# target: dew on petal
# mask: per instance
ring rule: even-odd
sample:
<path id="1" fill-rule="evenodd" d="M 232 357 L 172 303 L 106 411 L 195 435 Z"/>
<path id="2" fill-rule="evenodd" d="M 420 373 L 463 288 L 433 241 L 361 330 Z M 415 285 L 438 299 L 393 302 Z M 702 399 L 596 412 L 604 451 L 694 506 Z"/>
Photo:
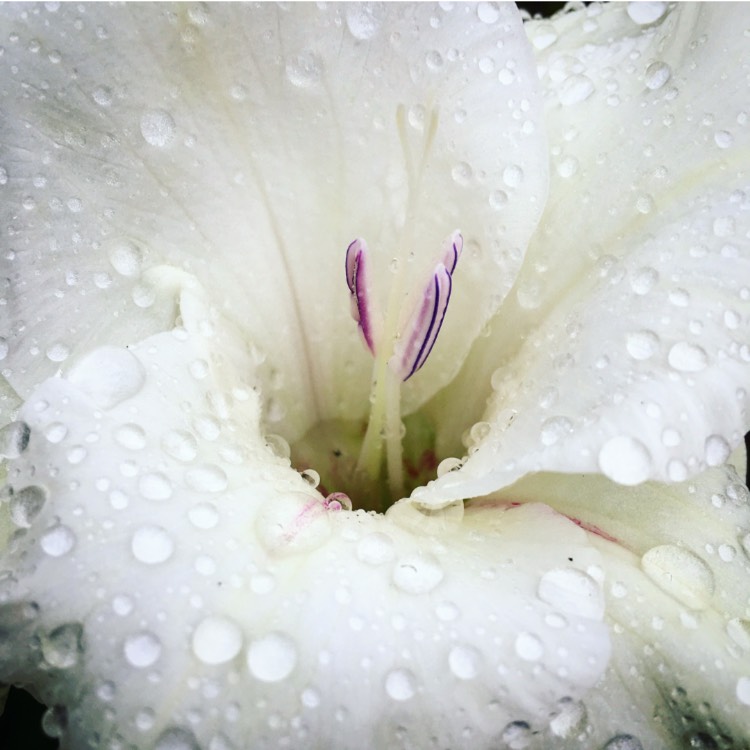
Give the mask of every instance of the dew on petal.
<path id="1" fill-rule="evenodd" d="M 44 431 L 44 436 L 50 443 L 55 444 L 59 443 L 64 440 L 68 433 L 68 429 L 63 423 L 55 422 L 47 426 Z"/>
<path id="2" fill-rule="evenodd" d="M 714 434 L 708 437 L 705 442 L 705 457 L 707 465 L 712 467 L 724 464 L 729 458 L 731 454 L 731 447 L 725 438 L 720 435 Z"/>
<path id="3" fill-rule="evenodd" d="M 627 436 L 617 436 L 607 441 L 602 447 L 599 453 L 598 460 L 599 466 L 603 474 L 617 483 L 625 485 L 634 485 L 642 483 L 649 478 L 651 469 L 651 455 L 646 446 L 637 439 Z"/>
<path id="4" fill-rule="evenodd" d="M 522 632 L 517 637 L 515 641 L 515 648 L 516 652 L 520 658 L 526 661 L 537 661 L 542 658 L 544 651 L 544 647 L 541 640 L 534 634 L 526 632 Z"/>
<path id="5" fill-rule="evenodd" d="M 143 428 L 135 424 L 122 424 L 114 431 L 114 439 L 123 448 L 134 451 L 144 448 L 146 444 L 146 436 Z"/>
<path id="6" fill-rule="evenodd" d="M 42 509 L 47 499 L 47 494 L 45 489 L 41 487 L 32 485 L 24 488 L 12 495 L 10 501 L 10 514 L 12 522 L 20 528 L 29 528 Z"/>
<path id="7" fill-rule="evenodd" d="M 642 569 L 657 585 L 687 607 L 694 609 L 705 609 L 709 604 L 714 591 L 714 576 L 707 564 L 693 552 L 675 545 L 667 544 L 652 548 L 645 553 L 641 560 Z"/>
<path id="8" fill-rule="evenodd" d="M 145 371 L 138 359 L 127 349 L 111 346 L 105 346 L 91 352 L 75 365 L 68 374 L 68 380 L 90 397 L 96 406 L 105 409 L 109 409 L 134 396 L 141 390 L 145 381 Z"/>
<path id="9" fill-rule="evenodd" d="M 480 2 L 477 8 L 477 16 L 482 23 L 489 24 L 494 24 L 500 19 L 500 11 L 496 2 Z"/>
<path id="10" fill-rule="evenodd" d="M 678 342 L 671 347 L 668 356 L 668 361 L 671 367 L 678 371 L 689 373 L 699 372 L 705 369 L 708 364 L 708 357 L 706 353 L 700 346 L 686 342 Z"/>
<path id="11" fill-rule="evenodd" d="M 40 540 L 40 544 L 44 552 L 51 557 L 60 557 L 69 553 L 75 545 L 76 541 L 75 535 L 70 528 L 61 524 L 57 524 L 43 534 Z"/>
<path id="12" fill-rule="evenodd" d="M 529 724 L 523 721 L 515 721 L 506 725 L 502 732 L 501 738 L 506 745 L 510 750 L 524 750 L 529 747 L 533 739 L 533 733 Z"/>
<path id="13" fill-rule="evenodd" d="M 633 359 L 640 361 L 646 360 L 658 353 L 660 346 L 660 341 L 658 336 L 652 331 L 645 330 L 631 333 L 627 335 L 626 342 L 626 347 L 628 352 Z"/>
<path id="14" fill-rule="evenodd" d="M 202 750 L 194 735 L 191 731 L 180 728 L 169 728 L 162 733 L 157 740 L 154 746 L 154 750 Z"/>
<path id="15" fill-rule="evenodd" d="M 161 657 L 162 647 L 160 640 L 153 633 L 146 631 L 141 631 L 130 636 L 124 641 L 123 652 L 125 657 L 129 664 L 137 668 L 145 668 L 151 666 Z"/>
<path id="16" fill-rule="evenodd" d="M 645 83 L 647 88 L 651 90 L 656 90 L 665 85 L 671 76 L 671 68 L 666 63 L 660 62 L 653 62 L 647 68 L 645 74 Z"/>
<path id="17" fill-rule="evenodd" d="M 355 39 L 362 40 L 367 40 L 373 38 L 378 32 L 382 25 L 382 16 L 383 6 L 379 3 L 361 2 L 363 3 L 356 3 L 346 6 L 346 23 L 349 31 Z"/>
<path id="18" fill-rule="evenodd" d="M 311 52 L 307 51 L 297 56 L 288 62 L 286 66 L 286 72 L 288 80 L 295 86 L 301 88 L 307 88 L 311 87 L 319 82 L 321 78 L 323 69 L 323 64 L 319 57 Z"/>
<path id="19" fill-rule="evenodd" d="M 169 145 L 175 138 L 176 125 L 174 120 L 170 113 L 162 109 L 154 109 L 145 111 L 140 119 L 140 130 L 145 142 L 154 147 L 163 148 Z"/>
<path id="20" fill-rule="evenodd" d="M 250 645 L 247 652 L 247 662 L 250 673 L 257 679 L 263 682 L 280 682 L 290 675 L 297 662 L 297 652 L 294 642 L 287 636 L 281 633 L 271 633 L 263 637 L 253 641 Z"/>
<path id="21" fill-rule="evenodd" d="M 108 251 L 109 262 L 117 273 L 125 277 L 137 277 L 140 273 L 143 260 L 143 255 L 141 249 L 131 242 L 124 240 L 113 242 Z"/>
<path id="22" fill-rule="evenodd" d="M 82 626 L 78 623 L 69 623 L 57 627 L 50 634 L 41 636 L 41 649 L 44 660 L 49 666 L 58 669 L 66 669 L 75 665 L 78 661 L 82 648 L 81 644 L 82 636 Z"/>
<path id="23" fill-rule="evenodd" d="M 584 704 L 580 701 L 575 700 L 569 697 L 565 697 L 558 701 L 554 714 L 550 722 L 550 730 L 553 735 L 562 738 L 571 738 L 581 733 L 585 728 L 587 721 L 587 713 Z"/>
<path id="24" fill-rule="evenodd" d="M 359 560 L 371 565 L 378 565 L 392 560 L 395 554 L 394 544 L 392 538 L 386 534 L 381 532 L 373 532 L 363 537 L 358 544 L 356 553 Z"/>
<path id="25" fill-rule="evenodd" d="M 142 496 L 148 500 L 161 501 L 169 499 L 172 495 L 173 489 L 170 481 L 164 474 L 157 472 L 144 474 L 139 480 L 139 490 Z"/>
<path id="26" fill-rule="evenodd" d="M 563 82 L 558 91 L 558 95 L 561 103 L 565 106 L 571 106 L 584 101 L 592 95 L 595 89 L 593 81 L 585 75 L 581 74 L 572 74 Z"/>
<path id="27" fill-rule="evenodd" d="M 162 449 L 170 456 L 183 463 L 188 463 L 192 461 L 196 458 L 198 450 L 197 442 L 194 436 L 190 433 L 184 430 L 173 430 L 166 433 L 163 437 L 161 443 Z"/>
<path id="28" fill-rule="evenodd" d="M 198 659 L 206 664 L 213 665 L 221 664 L 231 660 L 239 653 L 242 647 L 243 638 L 240 628 L 231 620 L 221 617 L 212 616 L 202 620 L 193 633 L 192 642 L 193 652 Z"/>
<path id="29" fill-rule="evenodd" d="M 654 23 L 663 16 L 667 9 L 667 3 L 663 2 L 651 2 L 647 1 L 641 2 L 634 1 L 628 3 L 627 10 L 628 15 L 637 25 L 646 25 Z"/>
<path id="30" fill-rule="evenodd" d="M 398 588 L 407 593 L 414 594 L 423 594 L 432 590 L 442 581 L 444 574 L 443 570 L 436 558 L 431 555 L 414 555 L 400 559 L 393 570 L 393 581 Z"/>
<path id="31" fill-rule="evenodd" d="M 470 680 L 475 678 L 479 672 L 481 663 L 481 657 L 477 649 L 471 646 L 459 645 L 452 648 L 448 656 L 448 661 L 451 672 L 460 680 Z"/>
<path id="32" fill-rule="evenodd" d="M 215 493 L 220 492 L 227 488 L 228 480 L 225 472 L 218 466 L 206 464 L 189 470 L 185 474 L 185 479 L 186 483 L 190 488 L 200 492 L 206 492 Z"/>
<path id="33" fill-rule="evenodd" d="M 541 600 L 549 604 L 559 611 L 568 614 L 599 620 L 604 616 L 605 603 L 599 584 L 592 578 L 582 571 L 571 568 L 561 568 L 547 571 L 540 580 L 538 588 L 538 595 Z"/>
<path id="34" fill-rule="evenodd" d="M 215 527 L 219 520 L 219 514 L 216 508 L 212 503 L 202 503 L 195 506 L 188 511 L 188 518 L 195 527 L 201 529 L 210 529 Z"/>
<path id="35" fill-rule="evenodd" d="M 161 527 L 153 525 L 140 526 L 134 533 L 131 540 L 131 551 L 135 558 L 140 562 L 151 565 L 162 563 L 172 556 L 174 549 L 174 543 L 166 530 Z"/>
<path id="36" fill-rule="evenodd" d="M 739 702 L 750 707 L 750 677 L 744 676 L 738 679 L 736 686 L 736 695 Z"/>
<path id="37" fill-rule="evenodd" d="M 387 673 L 385 681 L 385 689 L 388 696 L 395 701 L 401 702 L 411 699 L 415 693 L 415 680 L 414 676 L 409 670 L 403 669 L 397 669 Z"/>

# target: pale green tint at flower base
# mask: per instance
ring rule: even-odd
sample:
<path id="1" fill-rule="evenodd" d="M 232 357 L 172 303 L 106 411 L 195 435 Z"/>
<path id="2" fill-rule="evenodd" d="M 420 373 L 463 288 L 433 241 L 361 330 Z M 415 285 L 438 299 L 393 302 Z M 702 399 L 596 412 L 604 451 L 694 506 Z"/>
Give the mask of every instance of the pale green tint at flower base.
<path id="1" fill-rule="evenodd" d="M 523 21 L 511 5 L 0 5 L 0 210 L 3 233 L 1 343 L 0 684 L 24 684 L 49 706 L 44 729 L 66 748 L 169 750 L 403 748 L 647 749 L 747 748 L 750 735 L 750 508 L 736 450 L 747 430 L 750 345 L 748 35 L 742 5 L 594 4 L 544 21 Z M 351 318 L 342 254 L 355 236 L 368 238 L 368 300 L 384 311 L 387 336 L 405 336 L 443 242 L 458 226 L 464 243 L 441 333 L 423 367 L 385 383 Z"/>

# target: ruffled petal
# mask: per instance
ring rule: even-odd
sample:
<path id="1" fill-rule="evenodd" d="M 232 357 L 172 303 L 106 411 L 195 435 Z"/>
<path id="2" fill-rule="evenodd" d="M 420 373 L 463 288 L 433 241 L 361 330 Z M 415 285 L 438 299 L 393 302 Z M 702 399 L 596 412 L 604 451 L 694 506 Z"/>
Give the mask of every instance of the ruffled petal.
<path id="1" fill-rule="evenodd" d="M 589 530 L 591 543 L 601 551 L 607 622 L 612 628 L 613 656 L 605 677 L 585 699 L 592 735 L 602 746 L 608 738 L 627 734 L 642 743 L 633 747 L 699 747 L 740 748 L 750 735 L 750 613 L 748 591 L 750 576 L 750 494 L 732 466 L 708 470 L 687 483 L 671 485 L 646 483 L 638 487 L 624 487 L 597 475 L 579 477 L 544 473 L 524 479 L 501 493 L 502 503 L 545 502 Z"/>
<path id="2" fill-rule="evenodd" d="M 725 461 L 748 429 L 750 278 L 748 178 L 750 133 L 747 123 L 746 41 L 739 6 L 676 5 L 650 26 L 639 26 L 621 4 L 558 16 L 550 23 L 528 25 L 529 36 L 538 49 L 538 62 L 547 97 L 547 120 L 554 169 L 546 212 L 529 249 L 514 292 L 492 324 L 492 335 L 474 350 L 457 382 L 434 405 L 443 416 L 442 455 L 461 449 L 455 441 L 471 416 L 483 422 L 468 437 L 469 458 L 463 469 L 439 480 L 421 499 L 437 502 L 483 494 L 534 471 L 601 472 L 618 482 L 634 484 L 650 479 L 677 481 Z M 474 384 L 490 379 L 493 392 L 483 415 L 485 392 Z"/>
<path id="3" fill-rule="evenodd" d="M 189 321 L 202 319 L 200 288 L 183 302 L 188 329 L 158 334 L 130 348 L 102 347 L 79 360 L 66 377 L 47 380 L 30 398 L 19 415 L 31 431 L 26 449 L 10 463 L 7 508 L 16 532 L 0 560 L 0 683 L 24 682 L 54 709 L 63 747 L 105 746 L 115 740 L 138 747 L 175 748 L 255 747 L 425 747 L 437 737 L 441 746 L 495 747 L 499 738 L 546 727 L 560 700 L 578 700 L 604 673 L 610 652 L 600 584 L 585 571 L 601 564 L 584 531 L 546 506 L 474 508 L 468 513 L 422 515 L 409 504 L 396 506 L 390 516 L 329 510 L 312 485 L 272 451 L 259 434 L 259 396 L 247 380 L 252 355 L 222 327 L 222 342 Z"/>
<path id="4" fill-rule="evenodd" d="M 2 221 L 8 228 L 11 284 L 5 374 L 24 397 L 44 378 L 70 365 L 95 344 L 128 344 L 173 326 L 184 272 L 199 276 L 210 297 L 238 324 L 265 359 L 266 418 L 292 441 L 319 419 L 366 414 L 371 365 L 348 314 L 348 295 L 342 276 L 345 249 L 355 236 L 366 236 L 374 252 L 373 273 L 384 296 L 397 277 L 402 288 L 422 288 L 444 238 L 460 226 L 468 246 L 449 315 L 425 374 L 408 387 L 406 410 L 414 408 L 453 376 L 470 344 L 511 287 L 546 197 L 547 156 L 534 63 L 517 11 L 512 7 L 346 5 L 72 6 L 4 7 L 1 24 L 8 42 L 2 57 Z"/>

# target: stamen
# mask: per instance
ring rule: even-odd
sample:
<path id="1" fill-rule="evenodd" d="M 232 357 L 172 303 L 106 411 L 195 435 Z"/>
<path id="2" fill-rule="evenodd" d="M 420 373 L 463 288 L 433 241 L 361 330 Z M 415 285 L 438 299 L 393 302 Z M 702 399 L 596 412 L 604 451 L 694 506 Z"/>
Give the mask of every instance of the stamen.
<path id="1" fill-rule="evenodd" d="M 357 238 L 347 248 L 345 265 L 347 282 L 351 295 L 351 312 L 353 319 L 357 322 L 365 344 L 374 357 L 376 356 L 375 335 L 374 329 L 376 324 L 372 309 L 372 293 L 370 276 L 369 272 L 368 247 L 363 239 Z"/>
<path id="2" fill-rule="evenodd" d="M 402 333 L 403 343 L 396 344 L 394 356 L 388 362 L 389 366 L 403 381 L 407 380 L 423 366 L 432 350 L 436 341 L 446 313 L 452 289 L 452 274 L 455 269 L 463 247 L 463 239 L 461 233 L 455 232 L 446 240 L 443 250 L 441 262 L 436 266 L 433 275 L 424 290 L 421 304 L 410 317 Z"/>

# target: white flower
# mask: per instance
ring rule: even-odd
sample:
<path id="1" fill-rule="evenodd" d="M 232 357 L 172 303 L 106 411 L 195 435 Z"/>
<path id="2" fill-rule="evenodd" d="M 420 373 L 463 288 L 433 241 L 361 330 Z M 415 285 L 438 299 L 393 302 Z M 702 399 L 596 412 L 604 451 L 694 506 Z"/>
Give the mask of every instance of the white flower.
<path id="1" fill-rule="evenodd" d="M 1 213 L 6 284 L 3 359 L 7 483 L 0 507 L 0 682 L 27 686 L 53 709 L 46 726 L 72 748 L 536 748 L 745 747 L 750 731 L 750 512 L 747 490 L 728 461 L 747 430 L 750 299 L 747 68 L 742 7 L 651 4 L 586 8 L 524 27 L 512 6 L 343 5 L 311 6 L 62 5 L 2 7 Z M 409 336 L 430 278 L 438 300 L 453 288 L 440 336 L 425 365 Z M 367 277 L 358 290 L 346 249 L 358 236 L 368 240 Z M 460 228 L 464 255 L 454 270 L 442 242 Z M 352 323 L 346 281 L 374 363 Z"/>

